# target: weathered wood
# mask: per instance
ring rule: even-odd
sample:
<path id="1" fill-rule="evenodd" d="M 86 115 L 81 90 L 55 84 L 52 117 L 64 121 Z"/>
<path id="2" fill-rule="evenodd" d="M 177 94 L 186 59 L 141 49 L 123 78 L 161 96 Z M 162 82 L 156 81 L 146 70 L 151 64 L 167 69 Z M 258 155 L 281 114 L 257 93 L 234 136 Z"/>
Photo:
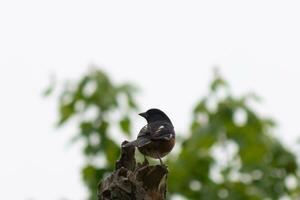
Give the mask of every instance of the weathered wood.
<path id="1" fill-rule="evenodd" d="M 105 178 L 99 183 L 98 188 L 98 200 L 166 200 L 166 183 L 168 171 L 166 165 L 160 165 L 150 166 L 147 160 L 144 161 L 144 163 L 136 163 L 135 156 L 135 147 L 121 147 L 121 154 L 120 158 L 116 163 L 116 170 L 111 174 Z M 122 144 L 128 143 L 125 140 Z"/>

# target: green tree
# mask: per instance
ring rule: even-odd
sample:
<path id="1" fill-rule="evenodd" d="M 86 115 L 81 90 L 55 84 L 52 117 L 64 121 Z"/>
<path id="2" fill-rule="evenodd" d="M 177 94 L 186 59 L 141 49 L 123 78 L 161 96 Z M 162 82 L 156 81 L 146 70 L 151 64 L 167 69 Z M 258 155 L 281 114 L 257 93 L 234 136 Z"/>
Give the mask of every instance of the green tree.
<path id="1" fill-rule="evenodd" d="M 181 142 L 181 151 L 169 159 L 170 172 L 169 181 L 169 189 L 171 194 L 179 194 L 189 199 L 279 199 L 283 196 L 295 199 L 300 197 L 299 176 L 299 167 L 293 154 L 280 143 L 281 142 L 272 136 L 275 124 L 271 119 L 261 117 L 248 105 L 250 101 L 257 101 L 257 97 L 251 94 L 238 97 L 232 95 L 226 81 L 216 74 L 211 84 L 208 95 L 200 100 L 194 109 L 193 116 L 188 137 Z"/>
<path id="2" fill-rule="evenodd" d="M 114 170 L 114 165 L 119 155 L 119 144 L 110 136 L 117 135 L 111 131 L 118 126 L 121 133 L 129 136 L 131 132 L 131 121 L 130 117 L 132 112 L 136 113 L 137 106 L 133 97 L 136 90 L 131 84 L 114 84 L 105 73 L 99 70 L 92 69 L 78 81 L 72 82 L 68 81 L 64 86 L 59 96 L 59 112 L 58 127 L 62 126 L 72 120 L 76 120 L 78 127 L 78 131 L 72 139 L 72 142 L 80 140 L 84 143 L 83 149 L 83 153 L 87 161 L 81 170 L 82 178 L 89 190 L 89 199 L 93 200 L 97 199 L 96 195 L 97 185 L 100 179 L 106 174 Z M 45 95 L 50 95 L 53 90 L 53 84 L 45 91 Z"/>
<path id="3" fill-rule="evenodd" d="M 246 95 L 239 97 L 233 96 L 227 83 L 223 78 L 216 74 L 210 86 L 208 94 L 197 103 L 192 114 L 193 118 L 188 133 L 179 136 L 176 144 L 179 150 L 168 157 L 169 175 L 168 180 L 169 198 L 177 194 L 189 199 L 279 199 L 284 196 L 295 199 L 300 197 L 299 176 L 299 167 L 294 154 L 284 147 L 279 140 L 272 136 L 275 124 L 272 120 L 261 117 L 249 106 L 249 102 L 258 100 L 254 95 Z M 82 177 L 90 192 L 89 200 L 96 199 L 96 190 L 98 181 L 107 173 L 113 171 L 114 164 L 119 155 L 119 145 L 111 135 L 115 135 L 114 128 L 118 126 L 122 137 L 132 134 L 131 126 L 132 120 L 131 116 L 137 112 L 137 106 L 135 98 L 136 90 L 131 84 L 114 84 L 104 72 L 95 69 L 90 71 L 79 80 L 65 86 L 59 98 L 59 120 L 58 125 L 62 126 L 72 119 L 77 119 L 78 131 L 75 138 L 84 142 L 83 151 L 88 163 L 82 168 Z M 103 162 L 94 162 L 102 158 Z"/>

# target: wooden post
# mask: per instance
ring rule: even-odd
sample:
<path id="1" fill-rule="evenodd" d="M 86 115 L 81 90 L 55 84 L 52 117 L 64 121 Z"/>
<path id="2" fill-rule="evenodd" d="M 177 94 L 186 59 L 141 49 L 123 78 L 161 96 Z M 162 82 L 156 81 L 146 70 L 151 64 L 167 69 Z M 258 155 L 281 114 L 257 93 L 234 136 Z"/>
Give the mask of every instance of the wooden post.
<path id="1" fill-rule="evenodd" d="M 116 167 L 115 171 L 101 181 L 98 186 L 98 200 L 162 200 L 166 200 L 166 183 L 168 171 L 166 165 L 160 165 L 150 166 L 147 160 L 144 161 L 144 163 L 136 163 L 135 156 L 135 147 L 121 147 L 121 154 L 120 158 L 116 163 Z M 122 145 L 127 143 L 127 141 L 123 141 Z"/>

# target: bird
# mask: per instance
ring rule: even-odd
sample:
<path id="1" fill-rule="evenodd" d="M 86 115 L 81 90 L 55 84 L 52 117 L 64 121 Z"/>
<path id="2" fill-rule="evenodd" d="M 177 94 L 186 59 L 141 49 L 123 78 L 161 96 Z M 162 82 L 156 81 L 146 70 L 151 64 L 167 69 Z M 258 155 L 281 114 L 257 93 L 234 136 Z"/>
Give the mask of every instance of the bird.
<path id="1" fill-rule="evenodd" d="M 161 165 L 163 165 L 162 158 L 168 154 L 173 148 L 175 144 L 175 132 L 174 127 L 169 117 L 162 111 L 153 107 L 145 112 L 138 114 L 146 119 L 147 123 L 140 131 L 138 135 L 136 140 L 127 143 L 122 146 L 124 147 L 135 146 L 145 157 L 148 156 L 159 160 Z"/>

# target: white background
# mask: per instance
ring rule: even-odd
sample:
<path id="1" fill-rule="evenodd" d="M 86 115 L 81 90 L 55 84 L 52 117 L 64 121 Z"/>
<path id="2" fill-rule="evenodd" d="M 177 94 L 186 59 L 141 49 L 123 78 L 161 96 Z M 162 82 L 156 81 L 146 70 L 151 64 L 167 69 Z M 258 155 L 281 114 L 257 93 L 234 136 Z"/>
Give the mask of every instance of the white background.
<path id="1" fill-rule="evenodd" d="M 84 161 L 81 157 L 79 144 L 70 148 L 68 141 L 72 134 L 72 127 L 56 130 L 53 126 L 57 116 L 55 98 L 46 100 L 41 97 L 41 92 L 48 84 L 50 74 L 55 73 L 61 81 L 67 78 L 77 78 L 86 71 L 90 65 L 96 65 L 105 70 L 116 82 L 129 81 L 137 83 L 142 91 L 138 97 L 142 110 L 152 107 L 159 107 L 170 115 L 178 131 L 185 132 L 192 107 L 197 100 L 205 94 L 212 72 L 212 67 L 218 66 L 224 76 L 228 79 L 236 95 L 255 90 L 265 101 L 257 108 L 262 115 L 274 117 L 279 126 L 275 131 L 277 137 L 295 150 L 300 131 L 299 125 L 300 101 L 299 89 L 300 61 L 300 4 L 296 1 L 235 1 L 99 1 L 64 1 L 60 0 L 44 1 L 22 1 L 0 1 L 0 182 L 0 199 L 18 200 L 41 199 L 45 200 L 62 199 L 70 199 L 75 200 L 84 199 L 86 192 L 80 180 L 79 170 Z"/>

